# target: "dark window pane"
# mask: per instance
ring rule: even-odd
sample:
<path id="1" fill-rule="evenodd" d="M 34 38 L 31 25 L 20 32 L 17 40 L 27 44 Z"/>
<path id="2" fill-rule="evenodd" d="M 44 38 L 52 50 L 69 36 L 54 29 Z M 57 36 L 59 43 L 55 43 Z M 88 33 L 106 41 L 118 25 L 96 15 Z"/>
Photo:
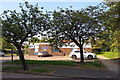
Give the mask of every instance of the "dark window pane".
<path id="1" fill-rule="evenodd" d="M 75 51 L 76 53 L 80 53 L 80 51 Z"/>

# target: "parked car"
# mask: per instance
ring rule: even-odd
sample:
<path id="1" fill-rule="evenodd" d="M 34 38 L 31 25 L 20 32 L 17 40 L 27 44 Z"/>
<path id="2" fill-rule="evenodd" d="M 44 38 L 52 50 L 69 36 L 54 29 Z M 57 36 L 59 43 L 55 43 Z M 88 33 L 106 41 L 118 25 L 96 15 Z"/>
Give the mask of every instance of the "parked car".
<path id="1" fill-rule="evenodd" d="M 90 53 L 86 51 L 83 51 L 83 55 L 85 59 L 89 59 L 90 60 L 95 59 L 97 57 L 95 53 Z M 74 50 L 69 54 L 69 58 L 70 56 L 73 60 L 74 59 L 80 58 L 80 50 Z"/>
<path id="2" fill-rule="evenodd" d="M 38 52 L 38 57 L 47 56 L 51 55 L 46 51 L 42 51 L 44 52 Z"/>
<path id="3" fill-rule="evenodd" d="M 5 52 L 4 54 L 1 50 L 0 52 L 0 56 L 3 56 L 1 57 L 5 56 Z"/>

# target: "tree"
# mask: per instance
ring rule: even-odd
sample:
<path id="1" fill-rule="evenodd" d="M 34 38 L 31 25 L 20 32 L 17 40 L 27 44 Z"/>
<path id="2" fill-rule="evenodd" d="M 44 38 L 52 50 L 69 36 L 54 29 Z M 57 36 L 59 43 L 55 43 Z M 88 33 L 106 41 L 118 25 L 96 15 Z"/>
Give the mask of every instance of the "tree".
<path id="1" fill-rule="evenodd" d="M 15 49 L 15 47 L 6 41 L 5 42 L 4 38 L 1 38 L 2 42 L 2 48 L 3 50 L 8 49 L 16 50 Z"/>
<path id="2" fill-rule="evenodd" d="M 111 51 L 109 50 L 113 51 L 117 51 L 118 52 L 119 51 L 120 53 L 120 46 L 119 41 L 120 43 L 120 36 L 119 38 L 120 34 L 120 13 L 119 15 L 120 11 L 120 2 L 105 2 L 107 3 L 103 5 L 106 5 L 108 9 L 105 13 L 104 15 L 107 15 L 103 18 L 105 21 L 105 25 L 104 23 L 105 29 L 106 30 L 102 32 L 100 36 L 101 36 L 101 38 L 106 42 L 103 42 L 107 44 L 105 45 L 104 48 L 105 49 L 108 51 Z"/>
<path id="3" fill-rule="evenodd" d="M 13 43 L 14 45 L 17 49 L 19 53 L 19 57 L 22 63 L 23 67 L 24 70 L 28 70 L 28 68 L 25 61 L 24 56 L 24 55 L 21 49 L 22 47 L 23 42 L 27 40 L 29 37 L 33 37 L 33 36 L 38 34 L 38 31 L 43 31 L 46 23 L 47 17 L 46 15 L 42 14 L 42 12 L 43 6 L 40 11 L 38 8 L 38 4 L 34 6 L 35 5 L 31 5 L 27 3 L 29 2 L 25 2 L 24 4 L 19 3 L 21 4 L 19 6 L 21 11 L 20 12 L 16 12 L 16 10 L 11 11 L 11 10 L 4 11 L 3 15 L 2 16 L 2 27 L 3 37 L 5 37 L 5 40 L 10 43 Z"/>
<path id="4" fill-rule="evenodd" d="M 99 43 L 101 43 L 101 45 L 99 44 L 99 46 L 102 50 L 103 51 L 111 51 L 120 52 L 120 46 L 119 41 L 120 43 L 120 36 L 119 38 L 120 34 L 120 13 L 119 15 L 120 11 L 120 2 L 108 2 L 105 0 L 106 2 L 107 3 L 103 4 L 103 6 L 107 6 L 106 9 L 107 7 L 107 11 L 105 11 L 104 16 L 101 16 L 105 22 L 105 23 L 101 25 L 104 25 L 105 29 L 105 30 L 100 33 L 99 38 L 96 38 L 98 39 L 94 41 L 97 43 L 101 42 Z M 94 48 L 98 49 L 97 48 L 97 45 L 98 44 L 94 44 Z"/>
<path id="5" fill-rule="evenodd" d="M 34 37 L 28 41 L 31 43 L 36 43 L 40 41 L 37 37 Z"/>
<path id="6" fill-rule="evenodd" d="M 43 38 L 39 41 L 41 42 L 39 43 L 46 42 L 45 39 L 45 37 L 41 37 Z"/>
<path id="7" fill-rule="evenodd" d="M 62 40 L 68 40 L 68 41 L 70 40 L 74 42 L 80 49 L 81 62 L 83 63 L 84 62 L 83 51 L 83 45 L 90 37 L 95 36 L 99 33 L 100 33 L 102 29 L 102 25 L 100 24 L 103 22 L 101 16 L 103 16 L 104 13 L 103 10 L 98 9 L 99 6 L 89 6 L 88 8 L 79 10 L 74 10 L 66 8 L 66 10 L 65 10 L 61 8 L 60 7 L 59 11 L 54 11 L 52 15 L 53 15 L 53 16 L 50 23 L 51 23 L 49 28 L 48 33 L 50 33 L 49 35 L 52 39 L 52 43 L 55 44 L 57 45 L 55 46 L 62 46 L 63 44 Z M 97 11 L 98 10 L 100 11 Z"/>
<path id="8" fill-rule="evenodd" d="M 107 21 L 106 26 L 108 30 L 111 34 L 109 35 L 112 37 L 110 37 L 112 40 L 111 46 L 110 46 L 112 51 L 117 50 L 117 53 L 119 51 L 120 53 L 120 46 L 119 41 L 120 43 L 120 36 L 119 38 L 120 34 L 120 1 L 118 2 L 108 2 L 106 3 L 109 8 L 108 12 L 107 10 L 108 17 Z"/>
<path id="9" fill-rule="evenodd" d="M 26 45 L 24 46 L 25 50 L 25 54 L 28 54 L 28 51 L 29 45 Z"/>
<path id="10" fill-rule="evenodd" d="M 36 37 L 33 38 L 28 41 L 31 43 L 40 43 L 45 42 L 49 42 L 50 39 L 49 38 L 47 39 L 46 37 L 42 37 L 42 39 L 40 40 Z"/>

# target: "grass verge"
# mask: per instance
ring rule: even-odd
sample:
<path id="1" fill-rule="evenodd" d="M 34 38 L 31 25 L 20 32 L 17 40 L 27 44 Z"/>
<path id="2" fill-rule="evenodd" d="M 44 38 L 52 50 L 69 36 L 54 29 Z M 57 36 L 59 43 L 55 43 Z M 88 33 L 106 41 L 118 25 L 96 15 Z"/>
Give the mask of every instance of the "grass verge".
<path id="1" fill-rule="evenodd" d="M 85 64 L 78 63 L 76 66 L 76 63 L 73 61 L 48 61 L 34 60 L 26 60 L 26 64 L 30 64 L 41 65 L 49 65 L 62 66 L 73 66 L 74 68 L 74 66 L 88 68 L 94 68 L 92 67 L 97 68 L 105 68 L 105 66 L 97 59 L 96 58 L 94 62 L 85 62 Z M 21 64 L 21 61 L 19 60 L 15 60 L 12 62 L 8 62 L 8 61 L 3 64 Z"/>
<path id="2" fill-rule="evenodd" d="M 74 61 L 54 61 L 40 60 L 26 60 L 26 64 L 32 64 L 45 65 L 52 65 L 65 66 L 74 66 Z M 11 63 L 16 64 L 21 64 L 21 61 L 19 60 L 15 60 L 12 62 L 10 62 L 8 61 L 4 63 L 8 63 L 13 64 Z"/>
<path id="3" fill-rule="evenodd" d="M 56 71 L 51 69 L 45 68 L 32 68 L 30 71 L 30 72 L 35 73 L 50 73 L 51 74 L 55 72 Z"/>
<path id="4" fill-rule="evenodd" d="M 22 69 L 22 67 L 14 66 L 10 66 L 6 67 L 3 67 L 2 70 L 12 71 L 16 71 Z"/>
<path id="5" fill-rule="evenodd" d="M 26 72 L 35 73 L 46 73 L 51 74 L 55 72 L 56 71 L 48 68 L 33 68 L 29 70 Z M 24 72 L 22 67 L 14 66 L 6 66 L 8 67 L 3 67 L 2 70 L 5 71 L 15 71 L 18 72 L 16 71 L 20 72 Z"/>

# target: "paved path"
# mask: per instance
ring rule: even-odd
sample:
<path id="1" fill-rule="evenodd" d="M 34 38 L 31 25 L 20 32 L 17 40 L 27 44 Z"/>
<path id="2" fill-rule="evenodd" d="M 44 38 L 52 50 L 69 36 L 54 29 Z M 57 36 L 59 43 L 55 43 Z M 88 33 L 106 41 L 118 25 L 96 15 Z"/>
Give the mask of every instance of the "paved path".
<path id="1" fill-rule="evenodd" d="M 108 70 L 113 72 L 118 73 L 118 64 L 107 58 L 101 55 L 99 55 L 97 56 L 102 63 L 108 68 Z"/>

